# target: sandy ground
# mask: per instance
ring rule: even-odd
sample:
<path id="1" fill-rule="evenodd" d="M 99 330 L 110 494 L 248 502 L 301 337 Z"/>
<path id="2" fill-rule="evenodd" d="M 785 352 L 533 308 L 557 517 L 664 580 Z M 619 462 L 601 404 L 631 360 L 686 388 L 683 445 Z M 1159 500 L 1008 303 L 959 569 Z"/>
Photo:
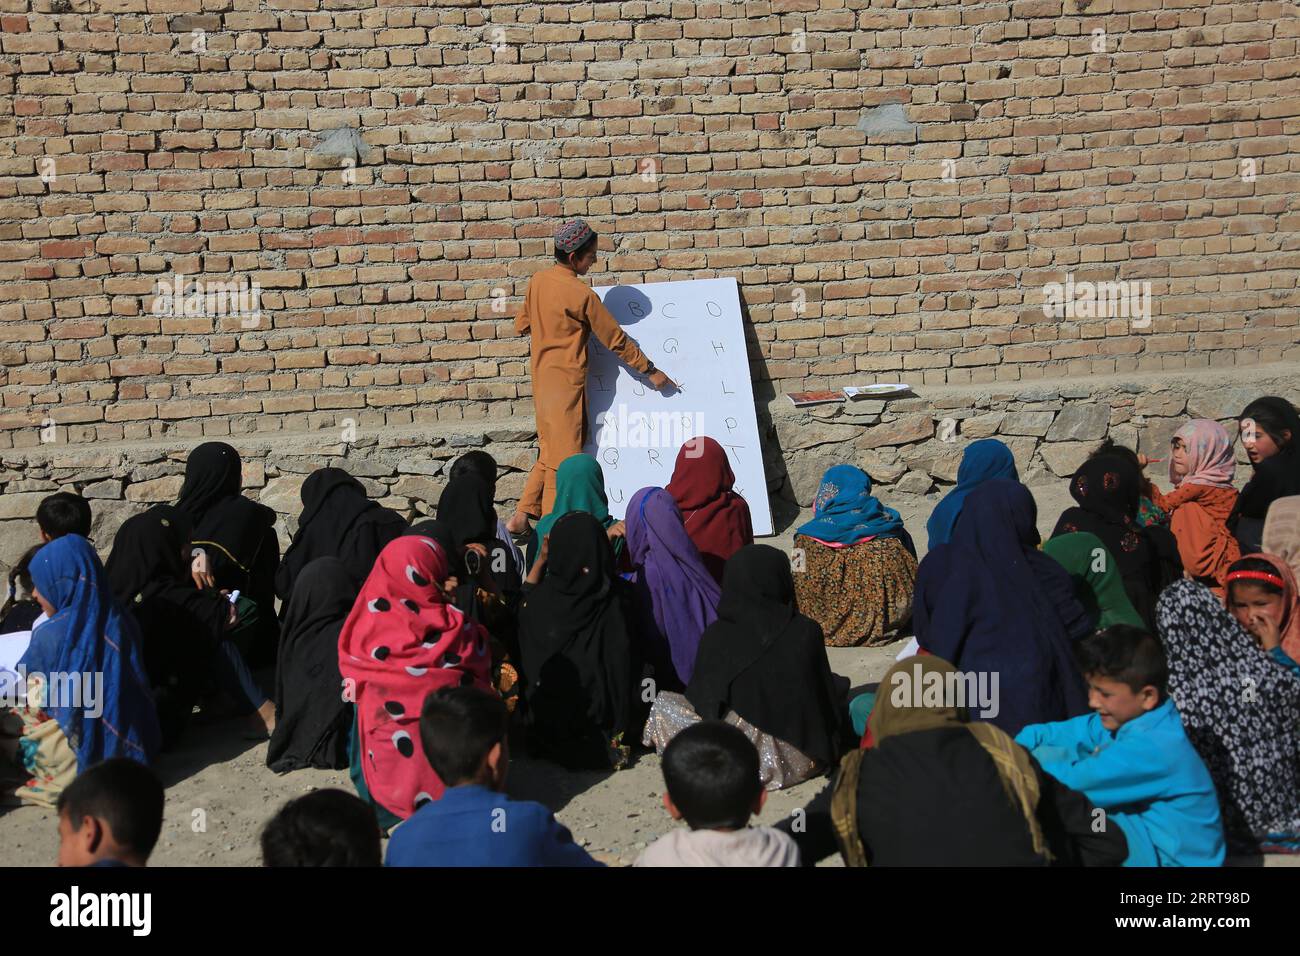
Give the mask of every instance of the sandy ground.
<path id="1" fill-rule="evenodd" d="M 194 727 L 182 752 L 165 755 L 156 766 L 168 789 L 163 831 L 150 863 L 161 866 L 247 866 L 260 864 L 259 833 L 266 820 L 289 799 L 322 787 L 352 788 L 346 771 L 300 771 L 279 777 L 265 766 L 266 744 L 243 740 L 234 722 Z M 513 797 L 545 803 L 595 857 L 613 865 L 630 864 L 646 845 L 675 826 L 661 806 L 662 782 L 657 755 L 649 753 L 619 773 L 570 773 L 551 763 L 518 757 L 512 763 L 507 789 Z M 24 806 L 0 815 L 0 862 L 7 866 L 52 865 L 57 855 L 57 825 L 53 812 Z M 827 648 L 832 670 L 850 679 L 856 692 L 877 682 L 903 647 L 903 641 L 879 648 Z M 809 801 L 827 783 L 823 777 L 770 795 L 759 822 L 774 823 Z M 899 509 L 922 552 L 925 544 L 924 522 L 939 495 L 924 498 L 887 496 L 887 503 Z M 1065 482 L 1032 488 L 1039 506 L 1039 526 L 1045 537 L 1069 499 Z M 764 541 L 789 550 L 796 522 L 778 521 L 782 534 Z M 1292 863 L 1290 858 L 1268 857 L 1267 865 Z M 841 865 L 836 857 L 825 865 Z"/>

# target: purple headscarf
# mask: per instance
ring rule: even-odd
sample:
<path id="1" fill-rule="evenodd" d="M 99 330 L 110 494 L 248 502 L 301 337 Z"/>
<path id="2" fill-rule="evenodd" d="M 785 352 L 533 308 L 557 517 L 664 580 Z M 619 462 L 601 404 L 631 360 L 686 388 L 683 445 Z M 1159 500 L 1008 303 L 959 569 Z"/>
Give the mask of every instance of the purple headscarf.
<path id="1" fill-rule="evenodd" d="M 650 487 L 639 490 L 630 500 L 626 512 L 626 537 L 630 559 L 636 570 L 636 585 L 642 620 L 648 628 L 652 624 L 659 643 L 667 642 L 673 668 L 683 685 L 690 681 L 701 634 L 715 620 L 720 597 L 720 587 L 704 566 L 697 548 L 685 531 L 681 514 L 672 496 L 664 488 Z"/>

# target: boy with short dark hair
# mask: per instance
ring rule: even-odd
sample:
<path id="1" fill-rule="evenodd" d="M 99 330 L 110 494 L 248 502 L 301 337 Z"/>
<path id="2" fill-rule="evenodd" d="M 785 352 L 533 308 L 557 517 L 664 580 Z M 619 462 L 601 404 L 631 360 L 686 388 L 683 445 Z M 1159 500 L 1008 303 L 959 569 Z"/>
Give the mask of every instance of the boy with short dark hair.
<path id="1" fill-rule="evenodd" d="M 662 803 L 674 820 L 686 819 L 689 829 L 674 829 L 650 845 L 637 860 L 635 866 L 698 866 L 795 867 L 801 865 L 798 847 L 789 835 L 770 826 L 748 827 L 749 817 L 762 811 L 767 794 L 762 785 L 758 753 L 744 732 L 722 721 L 704 721 L 680 731 L 663 751 L 662 767 L 666 788 Z"/>
<path id="2" fill-rule="evenodd" d="M 1126 625 L 1114 625 L 1077 642 L 1075 656 L 1089 685 L 1089 702 L 1094 712 L 1065 721 L 1025 726 L 1014 739 L 1032 753 L 1044 770 L 1066 786 L 1083 794 L 1124 832 L 1130 849 L 1124 866 L 1219 866 L 1225 858 L 1225 845 L 1218 801 L 1211 776 L 1186 734 L 1177 710 L 1166 692 L 1167 663 L 1160 643 L 1144 630 Z"/>
<path id="3" fill-rule="evenodd" d="M 555 820 L 550 810 L 536 802 L 511 800 L 503 792 L 509 764 L 509 752 L 506 737 L 509 713 L 499 696 L 471 686 L 442 688 L 426 697 L 421 713 L 420 730 L 424 755 L 447 788 L 440 799 L 425 803 L 390 835 L 386 866 L 601 866 L 573 841 L 570 832 Z"/>
<path id="4" fill-rule="evenodd" d="M 381 836 L 374 807 L 354 795 L 338 789 L 329 788 L 315 791 L 290 801 L 267 823 L 261 834 L 263 866 L 270 867 L 376 867 L 381 865 Z"/>
<path id="5" fill-rule="evenodd" d="M 42 540 L 45 543 L 68 534 L 76 534 L 89 539 L 92 521 L 92 514 L 89 502 L 81 496 L 70 492 L 58 492 L 43 499 L 38 506 L 36 517 Z"/>
<path id="6" fill-rule="evenodd" d="M 71 867 L 100 866 L 144 867 L 157 841 L 163 822 L 164 791 L 162 784 L 148 767 L 127 758 L 112 758 L 94 765 L 76 777 L 60 795 L 57 803 L 60 843 L 57 865 Z"/>

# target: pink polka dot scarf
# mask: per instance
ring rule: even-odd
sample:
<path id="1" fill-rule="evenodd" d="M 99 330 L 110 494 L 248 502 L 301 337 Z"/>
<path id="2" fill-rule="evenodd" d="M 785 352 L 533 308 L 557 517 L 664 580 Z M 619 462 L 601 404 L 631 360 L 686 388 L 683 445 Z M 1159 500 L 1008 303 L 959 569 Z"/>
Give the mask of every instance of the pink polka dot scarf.
<path id="1" fill-rule="evenodd" d="M 419 733 L 419 715 L 426 695 L 442 687 L 472 684 L 491 691 L 488 633 L 449 603 L 438 585 L 450 575 L 447 557 L 432 538 L 408 535 L 393 540 L 381 551 L 339 635 L 339 669 L 356 705 L 358 742 L 365 783 L 373 800 L 404 820 L 424 803 L 441 797 L 445 787 L 424 756 Z"/>

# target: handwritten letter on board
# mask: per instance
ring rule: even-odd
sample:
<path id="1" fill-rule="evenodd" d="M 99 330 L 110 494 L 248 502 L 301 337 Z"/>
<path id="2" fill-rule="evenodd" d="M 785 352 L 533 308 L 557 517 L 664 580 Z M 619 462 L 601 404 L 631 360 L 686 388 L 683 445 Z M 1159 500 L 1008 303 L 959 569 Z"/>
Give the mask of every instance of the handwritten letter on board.
<path id="1" fill-rule="evenodd" d="M 665 395 L 619 361 L 593 337 L 589 342 L 588 435 L 584 451 L 599 458 L 603 469 L 611 514 L 622 519 L 631 496 L 642 487 L 668 485 L 681 444 L 695 435 L 709 435 L 725 448 L 736 479 L 734 490 L 745 498 L 750 508 L 755 535 L 771 535 L 773 531 L 736 281 L 725 278 L 593 288 L 617 321 L 659 368 L 682 387 Z"/>

